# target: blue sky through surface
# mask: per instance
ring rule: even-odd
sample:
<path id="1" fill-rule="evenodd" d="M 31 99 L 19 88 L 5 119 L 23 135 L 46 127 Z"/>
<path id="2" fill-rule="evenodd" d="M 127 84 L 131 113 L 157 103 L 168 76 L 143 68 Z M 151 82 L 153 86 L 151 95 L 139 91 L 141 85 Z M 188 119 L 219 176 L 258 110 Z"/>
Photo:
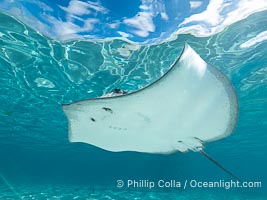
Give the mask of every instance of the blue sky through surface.
<path id="1" fill-rule="evenodd" d="M 59 40 L 67 40 L 80 38 L 91 39 L 99 39 L 119 37 L 130 40 L 134 42 L 151 43 L 155 43 L 172 37 L 178 34 L 191 33 L 196 36 L 204 37 L 218 33 L 231 24 L 243 19 L 254 13 L 262 11 L 267 9 L 267 0 L 238 0 L 234 1 L 224 0 L 196 0 L 192 1 L 184 0 L 134 0 L 132 1 L 118 0 L 54 0 L 0 0 L 0 10 L 11 14 L 33 28 L 50 37 Z"/>
<path id="2" fill-rule="evenodd" d="M 67 120 L 62 110 L 61 104 L 102 96 L 117 88 L 131 92 L 141 89 L 161 77 L 172 65 L 182 51 L 185 42 L 189 43 L 196 52 L 207 62 L 217 67 L 231 80 L 238 96 L 240 112 L 237 127 L 231 136 L 219 141 L 208 143 L 206 151 L 241 179 L 251 181 L 262 181 L 264 186 L 267 182 L 266 163 L 267 119 L 267 56 L 267 0 L 209 0 L 203 1 L 161 0 L 6 0 L 0 0 L 0 71 L 1 77 L 0 138 L 0 172 L 13 184 L 22 181 L 22 188 L 14 187 L 27 199 L 31 194 L 35 199 L 46 198 L 45 195 L 53 196 L 59 193 L 77 198 L 88 197 L 88 186 L 80 193 L 80 184 L 75 191 L 67 187 L 58 187 L 57 181 L 64 183 L 108 184 L 114 188 L 115 179 L 122 177 L 151 178 L 182 179 L 195 178 L 209 181 L 230 178 L 202 156 L 194 153 L 169 155 L 151 155 L 126 152 L 119 154 L 104 151 L 85 144 L 69 143 L 67 135 Z M 185 199 L 206 195 L 201 199 L 216 197 L 223 199 L 230 195 L 237 199 L 260 198 L 261 189 L 220 190 L 203 188 L 200 193 L 189 190 L 183 192 Z M 4 185 L 0 190 L 0 199 L 11 198 L 11 191 Z M 51 183 L 48 193 L 34 182 L 41 183 Z M 128 43 L 119 39 L 129 40 L 147 44 L 145 45 Z M 179 35 L 177 39 L 168 42 L 164 39 L 172 39 Z M 265 186 L 263 192 L 265 200 L 267 194 Z M 130 196 L 127 189 L 124 197 Z M 167 189 L 165 195 L 171 195 Z M 181 192 L 175 192 L 175 198 Z M 91 41 L 98 38 L 99 42 Z"/>

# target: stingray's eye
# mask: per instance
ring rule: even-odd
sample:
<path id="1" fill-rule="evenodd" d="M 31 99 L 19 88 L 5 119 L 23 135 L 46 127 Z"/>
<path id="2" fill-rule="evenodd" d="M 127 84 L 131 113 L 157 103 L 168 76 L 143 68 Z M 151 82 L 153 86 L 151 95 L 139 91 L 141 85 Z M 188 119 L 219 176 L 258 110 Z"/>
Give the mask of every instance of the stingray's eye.
<path id="1" fill-rule="evenodd" d="M 120 93 L 121 89 L 117 88 L 116 88 L 112 90 L 114 91 L 112 92 L 116 93 Z"/>

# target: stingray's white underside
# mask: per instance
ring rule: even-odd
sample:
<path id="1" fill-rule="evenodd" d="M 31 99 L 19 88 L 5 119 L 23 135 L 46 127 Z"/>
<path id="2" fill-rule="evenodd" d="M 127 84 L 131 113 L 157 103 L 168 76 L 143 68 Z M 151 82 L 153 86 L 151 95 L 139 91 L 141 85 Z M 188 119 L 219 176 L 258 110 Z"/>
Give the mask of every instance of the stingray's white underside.
<path id="1" fill-rule="evenodd" d="M 145 88 L 133 93 L 115 97 L 109 97 L 92 99 L 76 102 L 71 104 L 63 105 L 63 109 L 67 116 L 69 125 L 69 138 L 70 142 L 81 142 L 88 143 L 107 150 L 116 152 L 121 151 L 132 151 L 154 153 L 169 153 L 179 151 L 184 152 L 191 149 L 197 148 L 202 142 L 213 141 L 228 136 L 232 131 L 236 123 L 237 113 L 238 112 L 236 95 L 229 80 L 216 68 L 206 63 L 189 45 L 185 45 L 183 53 L 173 66 L 164 76 L 154 83 Z"/>

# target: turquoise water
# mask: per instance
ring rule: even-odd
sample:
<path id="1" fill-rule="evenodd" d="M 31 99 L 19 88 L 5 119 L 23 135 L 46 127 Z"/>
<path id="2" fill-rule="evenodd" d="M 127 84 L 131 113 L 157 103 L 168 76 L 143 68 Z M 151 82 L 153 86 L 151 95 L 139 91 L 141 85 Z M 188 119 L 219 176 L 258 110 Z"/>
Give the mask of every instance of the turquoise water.
<path id="1" fill-rule="evenodd" d="M 0 18 L 0 163 L 0 199 L 143 199 L 267 199 L 266 149 L 267 135 L 267 41 L 262 41 L 248 47 L 241 45 L 267 29 L 266 12 L 260 12 L 230 26 L 218 34 L 208 37 L 195 37 L 191 35 L 179 35 L 177 39 L 153 45 L 139 45 L 116 39 L 97 41 L 89 41 L 75 40 L 60 42 L 48 38 L 12 17 L 1 13 Z M 206 151 L 243 181 L 261 182 L 261 188 L 177 188 L 117 188 L 117 180 L 146 180 L 153 182 L 175 180 L 183 183 L 187 180 L 209 181 L 232 180 L 225 173 L 199 154 L 191 152 L 185 154 L 155 155 L 131 152 L 115 153 L 108 152 L 86 144 L 68 142 L 66 117 L 63 113 L 61 104 L 101 96 L 118 87 L 129 92 L 137 90 L 151 83 L 163 75 L 180 54 L 186 41 L 204 60 L 220 68 L 232 82 L 238 96 L 240 113 L 236 129 L 232 135 L 224 139 L 207 144 Z"/>

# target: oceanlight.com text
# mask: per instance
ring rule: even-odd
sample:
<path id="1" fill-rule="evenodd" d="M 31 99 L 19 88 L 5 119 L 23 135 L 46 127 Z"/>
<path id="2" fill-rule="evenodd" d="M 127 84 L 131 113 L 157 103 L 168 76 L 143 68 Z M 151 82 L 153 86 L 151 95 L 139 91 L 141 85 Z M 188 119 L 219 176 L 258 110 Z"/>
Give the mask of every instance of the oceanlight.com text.
<path id="1" fill-rule="evenodd" d="M 183 189 L 190 188 L 223 188 L 229 190 L 227 189 L 236 188 L 261 188 L 262 186 L 262 182 L 260 181 L 242 181 L 244 182 L 231 180 L 229 181 L 222 180 L 214 181 L 199 181 L 194 179 L 190 180 L 185 180 L 181 181 L 177 180 L 160 180 L 156 181 L 146 180 L 136 180 L 132 179 L 130 180 L 117 180 L 117 187 L 120 188 L 140 188 L 144 189 L 145 188 L 149 189 L 158 188 L 179 188 Z"/>
<path id="2" fill-rule="evenodd" d="M 261 188 L 262 184 L 261 181 L 243 181 L 245 182 L 237 181 L 232 181 L 234 180 L 228 181 L 221 180 L 217 181 L 204 181 L 190 180 L 189 185 L 189 187 L 194 188 L 223 188 L 227 189 L 234 188 Z"/>

